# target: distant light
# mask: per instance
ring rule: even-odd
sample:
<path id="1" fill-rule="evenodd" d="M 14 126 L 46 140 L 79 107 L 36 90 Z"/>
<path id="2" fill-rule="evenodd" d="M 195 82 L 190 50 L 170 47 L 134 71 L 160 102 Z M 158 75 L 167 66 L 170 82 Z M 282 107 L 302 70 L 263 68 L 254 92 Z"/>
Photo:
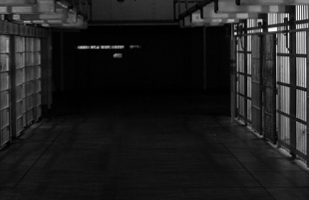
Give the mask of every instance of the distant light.
<path id="1" fill-rule="evenodd" d="M 89 47 L 91 48 L 89 49 L 100 49 L 100 47 L 98 46 L 93 45 Z"/>
<path id="2" fill-rule="evenodd" d="M 119 59 L 123 58 L 123 54 L 121 53 L 115 53 L 114 55 L 113 53 L 113 58 L 118 59 Z"/>
<path id="3" fill-rule="evenodd" d="M 82 45 L 80 46 L 78 46 L 77 49 L 81 50 L 90 49 L 90 46 Z"/>
<path id="4" fill-rule="evenodd" d="M 130 45 L 129 48 L 132 49 L 141 49 L 141 45 Z"/>
<path id="5" fill-rule="evenodd" d="M 125 49 L 125 46 L 123 45 L 81 45 L 77 47 L 77 49 L 82 50 L 89 50 L 87 49 L 96 50 L 114 50 Z"/>

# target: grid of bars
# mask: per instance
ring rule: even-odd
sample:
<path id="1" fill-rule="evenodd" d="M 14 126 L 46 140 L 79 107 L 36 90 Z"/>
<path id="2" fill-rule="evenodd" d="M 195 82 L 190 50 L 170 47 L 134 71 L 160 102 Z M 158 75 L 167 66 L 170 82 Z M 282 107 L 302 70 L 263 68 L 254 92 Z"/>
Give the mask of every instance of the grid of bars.
<path id="1" fill-rule="evenodd" d="M 23 37 L 15 37 L 15 74 L 16 78 L 15 84 L 16 102 L 16 130 L 15 137 L 19 136 L 26 126 L 26 122 L 25 107 L 26 103 L 25 98 L 25 38 Z"/>
<path id="2" fill-rule="evenodd" d="M 278 44 L 277 47 L 277 75 L 278 101 L 278 111 L 277 115 L 278 119 L 278 142 L 281 146 L 289 148 L 291 144 L 290 129 L 290 104 L 291 84 L 290 77 L 290 57 L 289 53 L 290 53 L 288 48 L 290 44 L 288 39 L 289 35 L 281 33 L 277 35 Z M 289 14 L 277 14 L 276 21 L 274 21 L 274 24 L 279 23 L 283 23 L 285 18 L 289 18 Z M 278 31 L 282 31 L 287 27 L 278 27 Z"/>
<path id="3" fill-rule="evenodd" d="M 41 81 L 41 39 L 37 38 L 5 35 L 0 35 L 0 101 L 0 149 L 10 141 L 12 137 L 18 137 L 27 126 L 38 120 L 41 116 Z"/>
<path id="4" fill-rule="evenodd" d="M 307 67 L 309 60 L 308 51 L 309 23 L 296 23 L 294 26 L 293 23 L 288 23 L 287 26 L 280 26 L 268 29 L 269 34 L 276 34 L 276 39 L 277 43 L 276 50 L 276 77 L 277 85 L 276 110 L 277 119 L 276 128 L 278 132 L 278 145 L 295 154 L 308 163 L 308 150 L 307 146 L 309 139 L 307 136 L 308 130 L 308 118 L 307 103 L 309 102 L 308 91 L 308 73 Z M 251 63 L 252 57 L 249 56 L 252 47 L 251 40 L 253 34 L 259 30 L 253 20 L 247 20 L 247 24 L 248 28 L 252 26 L 257 28 L 254 30 L 248 30 L 249 35 L 244 34 L 242 40 L 247 40 L 247 51 L 242 51 L 238 46 L 237 57 L 237 73 L 240 78 L 237 89 L 238 99 L 237 108 L 243 108 L 250 105 L 249 101 L 255 91 L 253 91 L 249 80 L 253 78 L 251 73 L 252 65 Z M 295 21 L 309 20 L 309 5 L 297 5 L 295 8 Z M 290 14 L 268 14 L 268 25 L 281 24 L 292 19 Z M 254 124 L 255 119 L 251 112 L 247 111 L 247 117 L 245 120 L 251 119 Z M 245 100 L 244 91 L 247 91 L 247 103 Z M 244 109 L 240 109 L 239 114 L 245 114 Z M 244 77 L 246 78 L 248 84 L 244 84 Z M 246 67 L 244 60 L 245 55 L 247 60 Z"/>
<path id="5" fill-rule="evenodd" d="M 36 121 L 41 117 L 41 43 L 39 38 L 26 38 L 25 41 L 26 45 L 25 52 L 26 58 L 25 71 L 26 77 L 25 81 L 26 95 L 25 94 L 26 102 L 26 123 L 31 124 Z"/>
<path id="6" fill-rule="evenodd" d="M 1 78 L 0 87 L 0 147 L 1 147 L 10 141 L 10 87 L 10 77 L 9 70 L 10 66 L 9 57 L 9 47 L 10 45 L 9 36 L 4 35 L 0 35 L 0 65 L 1 63 L 0 70 L 0 80 Z"/>
<path id="7" fill-rule="evenodd" d="M 296 145 L 296 151 L 301 153 L 299 155 L 306 155 L 307 149 L 307 90 L 307 57 L 306 59 L 307 51 L 306 43 L 307 36 L 307 32 L 301 31 L 296 33 L 296 87 Z M 308 6 L 303 5 L 301 6 L 296 6 L 296 20 L 300 20 L 309 19 L 308 12 Z M 308 28 L 308 24 L 307 23 L 303 24 L 297 24 L 295 29 L 301 29 Z"/>
<path id="8" fill-rule="evenodd" d="M 34 107 L 34 117 L 35 121 L 39 120 L 42 114 L 41 102 L 41 98 L 42 94 L 41 95 L 42 90 L 41 85 L 42 80 L 40 79 L 42 78 L 41 69 L 42 62 L 41 61 L 41 39 L 39 38 L 34 38 L 34 47 L 35 45 L 34 54 L 34 60 L 35 58 L 34 65 Z"/>
<path id="9" fill-rule="evenodd" d="M 237 79 L 237 115 L 240 119 L 246 123 L 247 122 L 246 111 L 247 107 L 247 103 L 245 103 L 247 95 L 246 96 L 246 91 L 247 85 L 246 87 L 247 77 L 247 69 L 245 59 L 246 49 L 245 45 L 246 41 L 245 42 L 245 37 L 240 37 L 242 38 L 238 38 L 237 43 L 236 49 L 237 51 L 236 61 Z"/>
<path id="10" fill-rule="evenodd" d="M 237 115 L 239 119 L 248 125 L 251 125 L 252 121 L 252 41 L 252 35 L 248 35 L 245 37 L 237 37 L 237 44 L 236 68 L 237 76 L 237 101 L 236 103 L 238 112 Z M 249 34 L 261 32 L 261 29 L 255 29 L 249 30 L 253 27 L 255 27 L 259 24 L 257 19 L 248 19 L 245 27 L 249 29 L 247 32 Z"/>

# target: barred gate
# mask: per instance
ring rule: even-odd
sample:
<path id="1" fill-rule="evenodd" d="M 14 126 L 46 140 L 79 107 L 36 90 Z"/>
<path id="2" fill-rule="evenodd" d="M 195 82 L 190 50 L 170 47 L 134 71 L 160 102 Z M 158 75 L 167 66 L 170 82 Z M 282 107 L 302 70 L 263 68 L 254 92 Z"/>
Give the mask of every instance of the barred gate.
<path id="1" fill-rule="evenodd" d="M 252 38 L 252 128 L 259 133 L 261 133 L 262 129 L 262 104 L 261 83 L 261 75 L 262 71 L 261 66 L 261 58 L 262 60 L 261 51 L 261 37 L 257 35 L 253 35 Z"/>
<path id="2" fill-rule="evenodd" d="M 276 130 L 276 40 L 274 34 L 268 34 L 263 36 L 263 40 L 262 47 L 263 45 L 262 74 L 262 92 L 263 100 L 262 98 L 263 118 L 263 132 L 263 136 L 274 143 L 276 143 L 278 137 Z"/>
<path id="3" fill-rule="evenodd" d="M 32 38 L 28 37 L 30 38 L 26 38 L 26 50 L 25 54 L 26 54 L 25 77 L 26 77 L 25 81 L 26 91 L 25 95 L 26 101 L 26 122 L 28 125 L 38 120 L 41 116 L 41 42 L 39 38 Z"/>
<path id="4" fill-rule="evenodd" d="M 281 146 L 291 152 L 291 154 L 296 155 L 305 161 L 308 160 L 307 147 L 307 70 L 307 47 L 306 42 L 308 35 L 307 31 L 304 29 L 308 28 L 308 23 L 302 24 L 289 24 L 291 25 L 285 28 L 287 32 L 278 34 L 278 52 L 277 56 L 278 62 L 278 87 L 279 95 L 278 93 L 279 104 L 278 111 L 279 125 L 278 129 L 279 135 L 278 145 Z M 296 6 L 296 21 L 308 19 L 308 6 Z M 283 26 L 280 30 L 284 30 Z"/>
<path id="5" fill-rule="evenodd" d="M 309 70 L 307 70 L 309 62 L 309 6 L 301 5 L 297 5 L 294 12 L 282 14 L 268 14 L 268 25 L 264 27 L 264 33 L 257 34 L 247 27 L 251 23 L 248 19 L 245 30 L 237 31 L 238 44 L 237 45 L 237 104 L 236 108 L 238 109 L 237 117 L 266 138 L 277 144 L 308 163 L 308 159 L 309 151 L 307 146 L 309 142 L 308 136 L 309 132 L 308 128 L 309 124 L 308 119 L 309 114 L 307 105 L 309 101 L 309 84 L 308 80 L 309 76 Z M 261 28 L 255 25 L 254 30 L 258 30 Z"/>
<path id="6" fill-rule="evenodd" d="M 237 44 L 236 48 L 237 52 L 236 61 L 236 76 L 237 84 L 236 82 L 237 88 L 237 95 L 236 99 L 237 113 L 237 117 L 241 120 L 247 124 L 248 123 L 247 114 L 246 109 L 247 111 L 247 81 L 248 77 L 247 70 L 247 61 L 246 57 L 247 51 L 247 39 L 244 37 L 241 37 L 237 38 Z"/>
<path id="7" fill-rule="evenodd" d="M 5 35 L 0 35 L 0 80 L 1 78 L 0 87 L 0 97 L 1 95 L 0 102 L 0 148 L 1 148 L 10 141 L 11 136 L 10 125 L 10 89 L 11 91 L 10 84 L 10 58 L 10 50 L 9 52 L 10 44 L 10 40 L 9 36 Z"/>
<path id="8" fill-rule="evenodd" d="M 275 34 L 268 34 L 266 35 L 253 35 L 252 38 L 252 129 L 264 136 L 266 139 L 271 140 L 274 144 L 277 140 L 276 127 L 276 63 Z"/>
<path id="9" fill-rule="evenodd" d="M 251 98 L 252 90 L 251 81 L 252 77 L 251 64 L 251 59 L 252 55 L 251 48 L 252 50 L 251 41 L 251 36 L 246 36 L 237 38 L 236 53 L 236 76 L 237 84 L 236 82 L 237 87 L 236 91 L 236 104 L 237 112 L 236 114 L 238 118 L 246 124 L 251 124 L 252 118 L 251 112 L 252 96 Z M 248 21 L 245 25 L 247 29 L 256 25 L 253 21 L 248 20 Z M 250 30 L 247 32 L 251 32 Z"/>

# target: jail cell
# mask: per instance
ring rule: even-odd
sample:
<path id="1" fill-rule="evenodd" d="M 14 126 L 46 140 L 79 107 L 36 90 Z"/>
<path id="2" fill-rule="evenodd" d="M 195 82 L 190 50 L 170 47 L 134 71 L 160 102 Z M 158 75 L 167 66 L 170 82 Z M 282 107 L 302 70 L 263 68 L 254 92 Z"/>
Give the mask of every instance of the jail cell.
<path id="1" fill-rule="evenodd" d="M 42 111 L 41 110 L 41 39 L 39 38 L 26 38 L 26 64 L 25 68 L 26 78 L 25 82 L 26 88 L 26 124 L 30 124 L 38 120 L 41 116 Z"/>
<path id="2" fill-rule="evenodd" d="M 42 78 L 41 73 L 41 39 L 39 38 L 35 38 L 34 41 L 34 120 L 36 121 L 40 119 L 42 113 L 41 102 L 41 79 Z"/>
<path id="3" fill-rule="evenodd" d="M 34 121 L 34 97 L 35 85 L 34 78 L 35 80 L 34 72 L 35 68 L 34 63 L 34 38 L 26 38 L 26 64 L 25 68 L 26 78 L 25 82 L 26 90 L 26 123 L 28 124 L 32 124 Z"/>
<path id="4" fill-rule="evenodd" d="M 263 130 L 262 134 L 263 134 L 265 138 L 271 141 L 275 144 L 278 138 L 276 128 L 276 40 L 274 34 L 263 35 L 262 47 L 263 51 L 262 68 L 262 98 L 263 106 L 262 111 L 263 109 L 262 116 L 263 120 L 262 125 Z"/>
<path id="5" fill-rule="evenodd" d="M 278 101 L 278 110 L 277 114 L 278 120 L 278 145 L 284 147 L 289 148 L 291 144 L 290 130 L 290 93 L 291 95 L 290 87 L 291 89 L 290 80 L 291 76 L 290 75 L 290 53 L 288 48 L 290 44 L 289 39 L 287 34 L 282 33 L 278 33 L 277 36 L 277 79 L 278 97 L 277 95 Z M 277 23 L 283 23 L 286 17 L 288 19 L 290 15 L 284 14 L 277 14 Z M 289 27 L 278 27 L 278 31 L 284 31 L 285 29 L 289 30 Z"/>
<path id="6" fill-rule="evenodd" d="M 248 42 L 249 40 L 247 36 L 242 36 L 237 38 L 237 42 L 236 49 L 237 53 L 236 58 L 236 71 L 237 81 L 236 85 L 237 85 L 236 91 L 237 101 L 236 99 L 237 109 L 237 117 L 246 124 L 251 124 L 251 68 L 251 42 Z M 251 25 L 249 22 L 246 26 L 246 27 Z"/>
<path id="7" fill-rule="evenodd" d="M 15 103 L 15 120 L 15 127 L 14 136 L 17 137 L 19 136 L 26 126 L 26 109 L 25 90 L 26 86 L 25 85 L 25 39 L 24 37 L 16 36 L 15 39 L 15 66 L 14 64 L 15 70 Z"/>
<path id="8" fill-rule="evenodd" d="M 296 151 L 300 154 L 303 159 L 305 159 L 307 154 L 307 96 L 307 48 L 306 44 L 307 36 L 307 31 L 297 31 L 296 34 L 296 93 Z M 296 6 L 296 20 L 298 21 L 302 20 L 309 19 L 308 12 L 308 6 L 301 5 L 303 6 Z M 295 28 L 299 30 L 308 28 L 308 22 L 303 24 L 297 24 Z"/>
<path id="9" fill-rule="evenodd" d="M 246 36 L 247 38 L 247 80 L 247 117 L 249 122 L 252 123 L 252 36 L 251 34 L 259 32 L 261 30 L 254 30 L 256 29 L 250 30 L 250 28 L 256 27 L 258 24 L 258 20 L 254 19 L 249 19 L 247 20 L 247 24 L 248 32 L 247 30 L 248 35 Z"/>
<path id="10" fill-rule="evenodd" d="M 258 35 L 254 35 L 253 34 L 251 44 L 252 42 L 252 129 L 260 134 L 262 130 L 262 103 L 261 84 L 261 75 L 262 71 L 261 66 L 261 57 L 262 59 L 261 50 L 261 37 Z"/>
<path id="11" fill-rule="evenodd" d="M 304 29 L 308 28 L 307 22 L 303 24 L 297 24 L 292 27 L 281 27 L 280 31 L 284 32 L 278 34 L 278 52 L 277 56 L 278 64 L 277 66 L 278 70 L 278 99 L 279 105 L 278 110 L 279 122 L 278 126 L 279 140 L 279 145 L 285 147 L 292 153 L 306 161 L 307 155 L 307 80 L 307 51 L 306 40 L 307 34 Z M 308 6 L 296 6 L 296 12 L 295 17 L 297 21 L 308 19 Z"/>
<path id="12" fill-rule="evenodd" d="M 259 35 L 253 35 L 252 38 L 252 105 L 252 129 L 262 135 L 267 139 L 276 144 L 277 139 L 276 126 L 276 63 L 275 34 L 261 34 Z"/>
<path id="13" fill-rule="evenodd" d="M 237 43 L 237 55 L 236 59 L 237 81 L 237 117 L 246 122 L 246 115 L 245 108 L 246 110 L 245 102 L 246 94 L 245 96 L 246 86 L 245 88 L 246 82 L 245 84 L 246 77 L 245 62 L 243 45 L 244 41 L 244 38 L 238 38 Z"/>
<path id="14" fill-rule="evenodd" d="M 10 141 L 11 136 L 10 133 L 10 75 L 9 68 L 10 64 L 9 55 L 9 49 L 10 45 L 9 36 L 5 35 L 0 35 L 0 80 L 1 78 L 0 87 L 0 123 L 0 148 L 1 148 Z"/>

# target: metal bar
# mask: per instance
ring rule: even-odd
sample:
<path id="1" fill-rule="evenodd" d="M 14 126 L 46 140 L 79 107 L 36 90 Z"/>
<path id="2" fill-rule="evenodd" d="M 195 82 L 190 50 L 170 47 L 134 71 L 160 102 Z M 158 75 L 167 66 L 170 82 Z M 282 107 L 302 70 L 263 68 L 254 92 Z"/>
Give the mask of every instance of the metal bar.
<path id="1" fill-rule="evenodd" d="M 275 32 L 269 32 L 265 33 L 261 32 L 257 33 L 250 33 L 238 35 L 235 36 L 239 37 L 238 36 L 255 35 L 260 35 L 271 34 L 286 33 L 286 31 L 277 31 Z M 309 31 L 309 28 L 302 28 L 304 29 L 299 29 L 289 30 L 288 33 L 304 32 Z"/>
<path id="2" fill-rule="evenodd" d="M 10 58 L 10 67 L 9 71 L 10 77 L 10 85 L 11 83 L 10 90 L 10 102 L 13 102 L 9 105 L 11 105 L 10 122 L 11 126 L 10 137 L 10 142 L 12 142 L 12 137 L 15 137 L 16 131 L 16 112 L 13 111 L 16 111 L 16 78 L 15 67 L 16 63 L 15 59 L 15 36 L 11 35 L 10 37 L 9 35 L 10 41 L 10 51 L 11 51 L 9 56 Z"/>
<path id="3" fill-rule="evenodd" d="M 234 35 L 234 26 L 231 26 L 231 30 L 230 47 L 230 64 L 231 62 L 230 69 L 230 76 L 231 86 L 230 90 L 231 96 L 231 121 L 233 122 L 236 116 L 236 106 L 237 108 L 236 102 L 237 94 L 236 96 L 237 91 L 236 86 L 237 86 L 236 81 L 236 72 L 237 74 L 236 65 L 236 51 L 237 53 L 236 46 L 236 38 Z"/>
<path id="4" fill-rule="evenodd" d="M 293 119 L 295 116 L 292 115 L 279 110 L 277 110 L 278 113 L 289 118 Z M 295 118 L 295 121 L 305 125 L 307 124 L 307 121 L 301 120 L 303 119 Z"/>
<path id="5" fill-rule="evenodd" d="M 307 124 L 306 122 L 307 134 L 306 143 L 307 147 L 306 154 L 307 154 L 306 156 L 307 166 L 309 166 L 309 147 L 308 149 L 309 141 L 309 136 L 308 138 L 309 134 L 309 94 L 308 96 L 309 92 L 309 70 L 308 69 L 306 75 L 307 75 L 306 79 L 307 83 L 307 111 L 306 109 L 307 115 Z M 306 40 L 307 38 L 306 44 L 307 58 L 306 62 L 308 67 L 309 65 L 309 33 L 307 30 L 306 35 Z"/>
<path id="6" fill-rule="evenodd" d="M 237 72 L 238 74 L 246 76 L 245 75 L 247 75 L 248 77 L 252 77 L 252 75 L 250 74 L 246 74 L 242 72 Z M 241 53 L 240 51 L 239 53 Z"/>
<path id="7" fill-rule="evenodd" d="M 286 23 L 279 23 L 277 24 L 267 25 L 263 25 L 256 27 L 247 28 L 247 30 L 258 30 L 262 28 L 276 28 L 286 26 Z M 308 18 L 307 20 L 302 20 L 294 21 L 293 23 L 297 25 L 302 24 L 308 24 L 309 22 Z M 294 32 L 308 31 L 309 29 L 309 28 L 301 28 L 293 30 L 288 30 L 289 33 Z M 269 34 L 284 33 L 288 32 L 285 30 L 283 31 L 277 31 L 266 33 Z M 251 35 L 258 34 L 256 33 L 249 33 L 245 34 L 238 34 L 235 36 Z M 237 31 L 234 32 L 238 33 Z M 262 34 L 264 33 L 259 33 Z"/>
<path id="8" fill-rule="evenodd" d="M 299 86 L 285 83 L 281 82 L 278 81 L 277 84 L 283 86 L 289 87 L 290 88 L 294 88 L 298 90 L 305 91 L 307 91 L 307 88 L 306 88 Z"/>
<path id="9" fill-rule="evenodd" d="M 191 14 L 207 5 L 214 1 L 215 0 L 204 0 L 204 1 L 188 9 L 183 13 L 179 15 L 179 19 L 182 19 L 186 17 L 186 16 Z"/>
<path id="10" fill-rule="evenodd" d="M 278 56 L 287 57 L 291 57 L 289 56 L 293 57 L 302 58 L 307 58 L 307 54 L 295 54 L 281 53 L 277 53 Z"/>
<path id="11" fill-rule="evenodd" d="M 248 83 L 248 55 L 247 57 L 248 49 L 248 36 L 244 37 L 244 53 L 244 74 L 245 72 L 244 81 L 244 88 L 245 100 L 244 104 L 245 116 L 245 123 L 247 126 L 248 122 L 248 99 L 247 101 L 248 95 L 248 89 L 247 91 Z M 247 25 L 245 22 L 245 27 L 246 29 Z"/>
<path id="12" fill-rule="evenodd" d="M 239 92 L 236 93 L 236 94 L 242 97 L 247 97 L 245 95 Z M 252 98 L 250 97 L 247 98 L 250 100 L 252 100 Z"/>
<path id="13" fill-rule="evenodd" d="M 296 107 L 297 99 L 296 101 L 297 95 L 296 89 L 297 77 L 296 58 L 291 56 L 290 59 L 290 84 L 295 87 L 290 87 L 290 116 L 291 114 L 290 123 L 290 139 L 292 148 L 290 149 L 292 156 L 295 152 L 296 148 L 297 137 L 296 139 Z M 289 50 L 292 54 L 296 54 L 296 32 L 291 32 L 290 35 L 289 41 L 290 45 L 290 50 Z M 296 28 L 296 24 L 292 22 L 289 25 L 289 26 L 291 30 L 295 30 Z M 291 20 L 289 21 L 294 21 L 295 17 L 296 12 L 290 13 L 290 15 Z"/>

